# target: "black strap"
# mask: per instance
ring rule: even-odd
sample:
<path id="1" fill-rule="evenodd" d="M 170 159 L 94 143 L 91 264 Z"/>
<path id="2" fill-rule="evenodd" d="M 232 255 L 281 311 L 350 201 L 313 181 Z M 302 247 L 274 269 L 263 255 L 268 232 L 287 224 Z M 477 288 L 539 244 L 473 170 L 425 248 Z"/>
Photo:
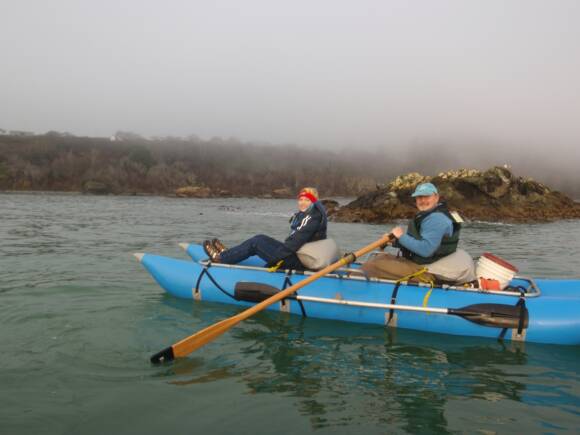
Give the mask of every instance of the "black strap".
<path id="1" fill-rule="evenodd" d="M 292 286 L 293 285 L 290 279 L 290 277 L 292 274 L 292 270 L 288 270 L 287 269 L 285 278 L 281 291 L 285 290 L 288 286 Z M 296 299 L 300 307 L 303 317 L 307 317 L 307 316 L 303 303 L 300 299 Z M 290 302 L 286 300 L 288 299 L 284 299 L 285 304 Z M 297 296 L 298 294 L 296 291 L 295 295 Z"/>
<path id="2" fill-rule="evenodd" d="M 207 276 L 217 289 L 221 291 L 221 292 L 234 300 L 238 300 L 230 293 L 221 286 L 209 272 L 209 268 L 211 267 L 211 262 L 208 262 L 206 266 L 205 264 L 202 271 L 198 277 L 195 286 L 195 292 L 198 293 L 199 291 L 199 287 L 204 276 Z M 291 270 L 287 270 L 283 286 L 281 290 L 285 289 L 289 286 L 293 285 L 290 279 L 292 272 Z M 302 300 L 297 300 L 301 310 L 303 316 L 307 318 L 307 315 Z"/>
<path id="3" fill-rule="evenodd" d="M 527 291 L 527 290 L 524 286 L 520 285 L 516 285 L 518 286 L 509 286 L 504 289 L 504 291 L 510 291 L 517 292 L 519 291 L 521 295 L 526 293 Z"/>
<path id="4" fill-rule="evenodd" d="M 398 292 L 401 282 L 397 282 L 394 287 L 392 295 L 390 304 L 395 306 Z M 394 315 L 394 308 L 389 309 L 389 316 L 387 322 L 388 323 L 391 321 Z"/>
<path id="5" fill-rule="evenodd" d="M 517 335 L 521 335 L 522 332 L 525 319 L 525 298 L 524 293 L 522 290 L 518 303 L 515 305 L 520 307 L 520 314 L 518 324 Z"/>
<path id="6" fill-rule="evenodd" d="M 520 297 L 518 301 L 515 306 L 520 308 L 517 332 L 518 335 L 522 335 L 523 327 L 525 320 L 525 312 L 526 308 L 525 303 L 525 290 L 522 286 L 518 286 L 520 291 Z M 508 328 L 503 328 L 500 333 L 498 339 L 503 340 L 507 332 Z"/>
<path id="7" fill-rule="evenodd" d="M 505 336 L 507 332 L 508 328 L 503 328 L 500 333 L 500 336 L 499 334 L 498 340 L 504 340 Z"/>
<path id="8" fill-rule="evenodd" d="M 208 262 L 203 268 L 203 269 L 198 278 L 195 287 L 195 292 L 198 293 L 199 291 L 199 287 L 202 279 L 204 275 L 208 275 L 207 276 L 217 289 L 234 300 L 236 300 L 236 298 L 230 293 L 223 288 L 213 277 L 208 271 L 211 266 L 211 262 Z"/>
<path id="9" fill-rule="evenodd" d="M 199 286 L 203 277 L 206 273 L 207 271 L 207 267 L 208 267 L 212 264 L 208 262 L 208 266 L 203 266 L 203 270 L 202 271 L 199 275 L 195 285 L 194 287 L 195 291 L 195 293 L 198 293 L 199 291 Z"/>

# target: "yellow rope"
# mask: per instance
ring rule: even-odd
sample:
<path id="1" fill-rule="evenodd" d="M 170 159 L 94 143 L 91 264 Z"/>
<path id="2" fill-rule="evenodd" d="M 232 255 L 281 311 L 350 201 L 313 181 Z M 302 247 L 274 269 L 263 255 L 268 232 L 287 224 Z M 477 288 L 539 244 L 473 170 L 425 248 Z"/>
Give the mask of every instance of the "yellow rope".
<path id="1" fill-rule="evenodd" d="M 429 284 L 430 288 L 426 294 L 423 300 L 423 307 L 426 307 L 433 290 L 435 282 L 431 278 L 427 278 L 423 276 L 429 270 L 425 267 L 418 271 L 404 277 L 403 277 L 395 282 L 398 283 L 406 282 L 413 278 L 417 278 L 418 281 Z"/>
<path id="2" fill-rule="evenodd" d="M 409 275 L 403 277 L 397 280 L 396 283 L 400 283 L 408 281 L 412 278 L 417 278 L 420 280 L 421 280 L 420 275 L 421 275 L 428 271 L 429 270 L 425 267 Z"/>
<path id="3" fill-rule="evenodd" d="M 268 267 L 268 272 L 275 272 L 283 265 L 284 261 L 285 260 L 281 260 L 273 266 L 269 268 Z"/>
<path id="4" fill-rule="evenodd" d="M 428 292 L 426 294 L 423 300 L 423 307 L 426 307 L 428 303 L 428 301 L 432 293 L 434 287 L 434 283 L 431 279 L 429 282 L 430 284 L 430 288 Z"/>

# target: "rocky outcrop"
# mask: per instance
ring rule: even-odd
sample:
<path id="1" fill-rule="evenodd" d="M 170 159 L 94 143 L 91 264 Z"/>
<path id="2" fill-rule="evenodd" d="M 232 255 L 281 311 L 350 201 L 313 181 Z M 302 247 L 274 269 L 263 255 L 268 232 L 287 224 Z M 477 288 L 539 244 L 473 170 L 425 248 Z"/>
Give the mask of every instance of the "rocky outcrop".
<path id="1" fill-rule="evenodd" d="M 326 210 L 328 214 L 332 214 L 333 213 L 339 208 L 339 204 L 336 200 L 328 199 L 321 199 L 320 202 L 322 203 Z"/>
<path id="2" fill-rule="evenodd" d="M 232 192 L 228 190 L 224 189 L 212 189 L 208 187 L 202 186 L 184 186 L 176 189 L 174 195 L 180 198 L 206 198 L 223 197 L 225 198 L 233 196 Z"/>
<path id="3" fill-rule="evenodd" d="M 363 196 L 331 213 L 332 220 L 344 222 L 357 222 L 380 223 L 403 218 L 410 218 L 417 212 L 411 194 L 418 183 L 433 182 L 438 188 L 442 199 L 446 200 L 451 209 L 459 211 L 462 216 L 473 220 L 496 221 L 542 221 L 571 218 L 580 218 L 580 204 L 575 203 L 572 199 L 528 177 L 516 177 L 507 167 L 494 167 L 484 171 L 469 169 L 460 169 L 441 173 L 434 177 L 413 173 L 397 177 L 387 185 Z"/>

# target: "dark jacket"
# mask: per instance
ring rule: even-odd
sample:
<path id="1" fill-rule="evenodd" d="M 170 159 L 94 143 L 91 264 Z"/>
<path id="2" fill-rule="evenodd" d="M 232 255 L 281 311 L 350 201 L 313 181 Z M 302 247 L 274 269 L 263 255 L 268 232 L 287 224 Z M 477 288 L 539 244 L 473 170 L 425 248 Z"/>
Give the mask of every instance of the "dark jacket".
<path id="1" fill-rule="evenodd" d="M 327 223 L 327 217 L 325 208 L 318 200 L 304 212 L 298 212 L 290 219 L 291 229 L 289 237 L 284 241 L 284 245 L 294 253 L 298 251 L 305 243 L 326 239 Z"/>

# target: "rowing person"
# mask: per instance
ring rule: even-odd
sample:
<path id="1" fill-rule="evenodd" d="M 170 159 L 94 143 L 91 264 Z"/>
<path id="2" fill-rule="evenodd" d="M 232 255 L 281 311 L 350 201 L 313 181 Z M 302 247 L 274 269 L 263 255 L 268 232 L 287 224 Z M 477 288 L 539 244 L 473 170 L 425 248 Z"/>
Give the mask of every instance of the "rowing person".
<path id="1" fill-rule="evenodd" d="M 417 273 L 428 265 L 455 252 L 458 245 L 460 229 L 460 223 L 449 211 L 445 203 L 440 201 L 440 197 L 436 186 L 431 183 L 424 183 L 418 185 L 412 195 L 415 199 L 418 211 L 414 218 L 410 220 L 406 232 L 403 227 L 395 227 L 390 232 L 395 239 L 392 243 L 394 247 L 400 248 L 400 256 L 395 256 L 387 253 L 379 254 L 363 264 L 361 268 L 367 276 L 394 280 Z M 428 279 L 434 279 L 433 275 L 427 272 L 423 272 L 422 277 Z"/>
<path id="2" fill-rule="evenodd" d="M 253 237 L 236 246 L 228 249 L 217 239 L 203 241 L 203 247 L 210 260 L 215 263 L 236 264 L 254 255 L 258 256 L 266 262 L 266 267 L 276 266 L 285 269 L 304 270 L 305 266 L 300 261 L 296 253 L 305 243 L 326 239 L 327 221 L 326 211 L 319 199 L 317 189 L 310 187 L 304 187 L 298 195 L 298 210 L 290 220 L 290 234 L 283 243 L 266 235 L 260 234 Z"/>

